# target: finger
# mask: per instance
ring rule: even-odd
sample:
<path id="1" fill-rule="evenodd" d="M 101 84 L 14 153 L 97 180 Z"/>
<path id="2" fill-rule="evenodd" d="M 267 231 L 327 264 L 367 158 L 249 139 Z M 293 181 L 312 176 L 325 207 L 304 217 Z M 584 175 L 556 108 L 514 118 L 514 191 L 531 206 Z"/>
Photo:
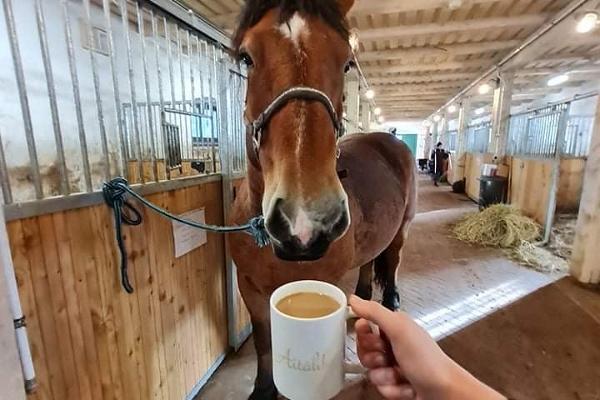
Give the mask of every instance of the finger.
<path id="1" fill-rule="evenodd" d="M 389 357 L 384 354 L 380 352 L 364 352 L 361 354 L 359 354 L 359 360 L 363 366 L 369 369 L 373 369 L 387 367 L 393 365 L 393 364 Z"/>
<path id="2" fill-rule="evenodd" d="M 396 338 L 403 338 L 403 328 L 406 326 L 409 319 L 404 313 L 398 312 L 393 312 L 387 309 L 375 302 L 363 300 L 353 295 L 350 298 L 349 302 L 355 314 L 360 317 L 369 321 L 373 322 L 383 330 L 392 341 Z"/>
<path id="3" fill-rule="evenodd" d="M 357 335 L 371 334 L 374 332 L 373 331 L 369 322 L 365 319 L 361 318 L 356 321 L 355 326 L 355 331 Z"/>
<path id="4" fill-rule="evenodd" d="M 403 379 L 403 378 L 397 368 L 389 367 L 381 368 L 371 369 L 368 374 L 369 379 L 374 385 L 379 386 L 398 385 Z"/>
<path id="5" fill-rule="evenodd" d="M 359 349 L 366 352 L 377 351 L 384 353 L 392 354 L 392 352 L 384 341 L 381 337 L 375 334 L 366 334 L 357 336 L 357 342 Z"/>
<path id="6" fill-rule="evenodd" d="M 377 389 L 384 398 L 388 400 L 414 400 L 416 397 L 416 393 L 410 385 L 388 385 L 386 386 L 377 386 Z"/>

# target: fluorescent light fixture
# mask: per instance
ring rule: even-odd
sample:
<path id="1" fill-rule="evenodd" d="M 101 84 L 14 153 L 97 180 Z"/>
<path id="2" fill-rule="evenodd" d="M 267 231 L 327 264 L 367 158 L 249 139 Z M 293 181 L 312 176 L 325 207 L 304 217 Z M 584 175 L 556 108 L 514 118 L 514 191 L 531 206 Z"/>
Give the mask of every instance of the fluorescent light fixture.
<path id="1" fill-rule="evenodd" d="M 373 89 L 368 89 L 365 94 L 366 98 L 369 99 L 373 99 L 375 97 L 375 93 Z"/>
<path id="2" fill-rule="evenodd" d="M 566 74 L 560 74 L 562 75 L 558 75 L 551 78 L 547 81 L 547 85 L 551 87 L 560 85 L 568 81 L 570 77 Z"/>
<path id="3" fill-rule="evenodd" d="M 374 112 L 374 114 L 378 116 L 379 115 L 382 113 L 382 109 L 380 107 L 376 107 L 373 112 Z"/>
<path id="4" fill-rule="evenodd" d="M 350 35 L 349 39 L 349 43 L 351 47 L 352 50 L 356 52 L 358 50 L 359 46 L 359 40 L 358 36 L 356 32 L 354 32 Z"/>
<path id="5" fill-rule="evenodd" d="M 480 85 L 478 89 L 479 94 L 484 95 L 490 92 L 492 88 L 490 84 L 489 83 L 485 83 L 481 85 Z"/>
<path id="6" fill-rule="evenodd" d="M 484 114 L 486 110 L 484 109 L 486 108 L 482 107 L 477 109 L 476 108 L 475 113 L 476 115 L 480 115 Z"/>
<path id="7" fill-rule="evenodd" d="M 430 120 L 424 120 L 422 124 L 423 126 L 427 128 L 431 127 L 432 124 Z"/>
<path id="8" fill-rule="evenodd" d="M 597 26 L 599 17 L 597 13 L 593 12 L 587 12 L 579 21 L 576 27 L 576 31 L 579 33 L 587 33 L 593 30 Z"/>
<path id="9" fill-rule="evenodd" d="M 433 118 L 434 122 L 436 122 L 436 123 L 440 121 L 441 120 L 441 116 L 439 114 L 435 114 Z"/>
<path id="10" fill-rule="evenodd" d="M 384 123 L 385 122 L 385 118 L 383 116 L 379 116 L 378 118 L 378 122 L 380 123 Z"/>
<path id="11" fill-rule="evenodd" d="M 457 106 L 453 104 L 451 105 L 447 108 L 447 111 L 452 114 L 456 112 L 457 110 Z"/>

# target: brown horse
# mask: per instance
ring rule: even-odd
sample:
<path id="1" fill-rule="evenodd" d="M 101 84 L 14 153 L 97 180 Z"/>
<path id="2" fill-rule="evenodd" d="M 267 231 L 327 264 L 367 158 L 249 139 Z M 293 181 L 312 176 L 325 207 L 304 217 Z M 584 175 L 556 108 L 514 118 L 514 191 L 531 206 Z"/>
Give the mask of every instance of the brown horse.
<path id="1" fill-rule="evenodd" d="M 373 274 L 383 290 L 383 304 L 394 310 L 400 305 L 394 277 L 409 225 L 414 216 L 416 199 L 415 162 L 407 146 L 389 134 L 381 133 L 346 136 L 336 144 L 336 135 L 340 129 L 345 71 L 352 66 L 352 52 L 349 45 L 345 16 L 354 0 L 247 0 L 233 41 L 239 60 L 248 66 L 248 89 L 245 118 L 250 122 L 247 137 L 248 175 L 234 203 L 231 222 L 240 224 L 257 215 L 264 215 L 273 248 L 258 248 L 251 237 L 244 235 L 230 235 L 230 247 L 238 272 L 238 285 L 251 316 L 258 363 L 258 371 L 251 399 L 276 399 L 277 393 L 272 378 L 271 344 L 268 300 L 274 289 L 287 282 L 304 279 L 316 279 L 336 284 L 348 269 L 361 267 L 356 293 L 363 298 L 370 298 Z M 341 182 L 337 172 L 342 170 L 348 174 Z"/>

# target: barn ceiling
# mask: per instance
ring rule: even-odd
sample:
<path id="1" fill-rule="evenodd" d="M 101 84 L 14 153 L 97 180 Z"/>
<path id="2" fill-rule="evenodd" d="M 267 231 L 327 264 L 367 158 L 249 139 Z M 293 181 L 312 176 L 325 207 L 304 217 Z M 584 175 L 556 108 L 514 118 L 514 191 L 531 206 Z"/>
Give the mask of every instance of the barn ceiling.
<path id="1" fill-rule="evenodd" d="M 387 119 L 425 118 L 491 66 L 500 60 L 568 4 L 570 0 L 357 0 L 349 16 L 350 27 L 358 36 L 360 42 L 358 56 L 365 77 L 376 93 L 376 102 L 382 108 Z M 558 37 L 554 43 L 547 43 L 542 53 L 522 63 L 517 72 L 515 102 L 526 102 L 544 93 L 534 91 L 545 86 L 539 83 L 553 73 L 570 65 L 585 66 L 596 60 L 600 44 L 600 37 L 597 32 L 588 36 Z M 233 28 L 243 0 L 185 0 L 186 4 L 225 30 Z M 577 81 L 581 84 L 588 78 L 597 78 L 600 74 L 595 69 L 590 69 Z M 598 8 L 598 2 L 590 0 L 591 8 Z M 480 98 L 481 103 L 489 100 Z"/>

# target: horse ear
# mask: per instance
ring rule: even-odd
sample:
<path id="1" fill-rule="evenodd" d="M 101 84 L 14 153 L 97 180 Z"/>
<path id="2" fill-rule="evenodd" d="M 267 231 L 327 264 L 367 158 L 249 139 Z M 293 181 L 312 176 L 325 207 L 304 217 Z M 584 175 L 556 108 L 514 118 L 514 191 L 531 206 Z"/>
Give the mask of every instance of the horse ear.
<path id="1" fill-rule="evenodd" d="M 355 1 L 353 0 L 337 0 L 338 6 L 343 16 L 347 15 L 347 14 L 350 10 L 354 4 Z"/>

